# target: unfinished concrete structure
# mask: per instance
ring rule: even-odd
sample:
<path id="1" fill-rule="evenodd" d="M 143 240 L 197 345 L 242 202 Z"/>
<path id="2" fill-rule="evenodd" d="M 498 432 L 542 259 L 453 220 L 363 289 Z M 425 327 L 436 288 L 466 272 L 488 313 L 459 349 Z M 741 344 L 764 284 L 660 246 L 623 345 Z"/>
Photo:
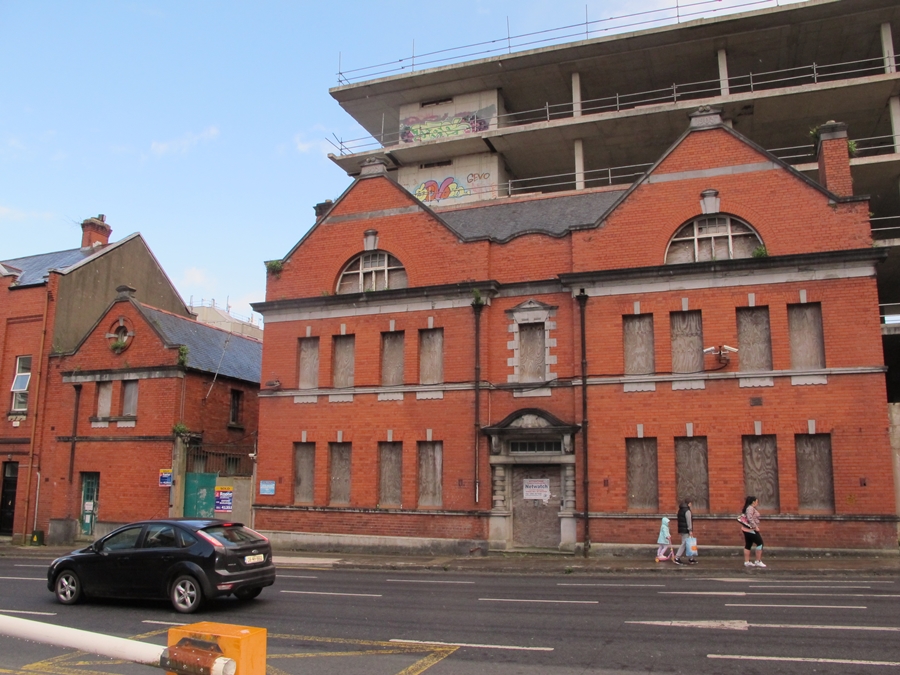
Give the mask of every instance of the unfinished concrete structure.
<path id="1" fill-rule="evenodd" d="M 801 3 L 609 35 L 604 21 L 585 23 L 586 39 L 452 64 L 454 49 L 445 62 L 416 72 L 416 57 L 385 66 L 342 73 L 331 95 L 372 137 L 342 143 L 332 159 L 351 176 L 358 176 L 363 160 L 383 159 L 396 181 L 437 211 L 472 201 L 508 199 L 522 194 L 580 190 L 633 182 L 680 134 L 686 113 L 702 104 L 719 107 L 727 124 L 812 179 L 819 179 L 815 131 L 831 119 L 848 124 L 852 194 L 868 196 L 874 246 L 887 248 L 887 260 L 876 267 L 889 404 L 900 404 L 900 310 L 900 77 L 897 58 L 900 33 L 900 6 L 890 0 L 813 0 Z M 892 423 L 895 479 L 900 479 L 900 436 Z M 431 64 L 440 62 L 444 54 L 434 53 Z"/>

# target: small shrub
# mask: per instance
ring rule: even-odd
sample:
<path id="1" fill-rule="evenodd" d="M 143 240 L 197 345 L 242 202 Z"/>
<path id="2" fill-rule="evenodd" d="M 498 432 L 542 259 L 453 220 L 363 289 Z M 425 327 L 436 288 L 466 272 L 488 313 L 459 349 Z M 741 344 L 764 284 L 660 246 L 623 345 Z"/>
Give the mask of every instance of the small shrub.
<path id="1" fill-rule="evenodd" d="M 189 348 L 185 345 L 181 345 L 178 349 L 178 353 L 177 364 L 182 367 L 186 366 L 187 362 L 187 358 L 189 353 Z"/>
<path id="2" fill-rule="evenodd" d="M 123 339 L 117 339 L 111 343 L 110 346 L 111 351 L 118 353 L 122 351 L 127 345 L 127 341 Z"/>
<path id="3" fill-rule="evenodd" d="M 765 246 L 759 246 L 753 250 L 752 255 L 755 258 L 761 258 L 768 257 L 767 250 Z"/>
<path id="4" fill-rule="evenodd" d="M 280 260 L 273 260 L 265 262 L 265 265 L 268 273 L 277 276 L 282 272 L 283 268 L 283 262 Z"/>
<path id="5" fill-rule="evenodd" d="M 182 422 L 178 422 L 172 427 L 173 434 L 181 436 L 189 433 L 188 427 Z"/>

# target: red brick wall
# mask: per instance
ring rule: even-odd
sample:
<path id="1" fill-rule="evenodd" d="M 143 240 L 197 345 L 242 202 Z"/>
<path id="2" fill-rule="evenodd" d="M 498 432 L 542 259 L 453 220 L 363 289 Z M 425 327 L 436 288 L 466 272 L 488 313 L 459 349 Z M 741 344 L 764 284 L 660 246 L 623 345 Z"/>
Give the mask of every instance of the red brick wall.
<path id="1" fill-rule="evenodd" d="M 721 276 L 704 288 L 640 287 L 627 294 L 590 297 L 587 306 L 587 354 L 590 377 L 607 379 L 589 388 L 591 512 L 598 515 L 592 541 L 653 543 L 659 519 L 602 517 L 627 514 L 625 441 L 642 425 L 644 436 L 657 438 L 660 512 L 673 514 L 677 506 L 673 439 L 687 435 L 686 424 L 709 442 L 710 512 L 720 519 L 701 518 L 705 544 L 741 544 L 728 514 L 737 514 L 745 497 L 741 436 L 755 434 L 755 421 L 777 438 L 781 514 L 767 514 L 767 545 L 889 547 L 896 512 L 883 373 L 829 373 L 825 385 L 792 386 L 789 372 L 775 378 L 774 387 L 739 387 L 740 352 L 724 366 L 713 356 L 706 357 L 706 370 L 728 379 L 708 379 L 703 390 L 673 391 L 671 382 L 658 382 L 655 392 L 625 393 L 619 381 L 624 369 L 622 316 L 633 314 L 635 302 L 654 316 L 656 374 L 672 371 L 669 313 L 682 310 L 682 297 L 703 316 L 704 346 L 738 345 L 736 309 L 750 305 L 748 294 L 755 294 L 755 307 L 769 307 L 774 370 L 791 369 L 787 306 L 805 300 L 822 304 L 827 368 L 880 368 L 883 360 L 874 277 L 815 279 L 788 282 L 762 271 L 752 281 Z M 267 323 L 262 379 L 279 379 L 286 394 L 262 398 L 258 479 L 276 481 L 275 496 L 257 496 L 259 528 L 321 532 L 446 536 L 441 515 L 374 514 L 329 509 L 328 443 L 341 439 L 353 445 L 350 509 L 377 509 L 378 470 L 377 445 L 391 431 L 404 448 L 403 509 L 417 510 L 415 442 L 425 440 L 427 428 L 444 444 L 444 510 L 491 509 L 491 480 L 486 439 L 480 439 L 480 501 L 474 503 L 473 390 L 445 391 L 443 400 L 420 401 L 408 390 L 403 401 L 378 401 L 375 393 L 356 394 L 352 403 L 293 403 L 298 377 L 298 337 L 320 336 L 320 388 L 330 388 L 332 340 L 343 324 L 356 338 L 355 387 L 377 387 L 380 381 L 380 335 L 394 318 L 397 330 L 405 330 L 405 383 L 417 383 L 417 333 L 433 315 L 435 327 L 444 327 L 445 382 L 472 384 L 474 368 L 473 312 L 467 308 Z M 486 279 L 507 283 L 551 280 L 564 273 L 663 265 L 669 240 L 681 224 L 700 215 L 700 192 L 718 189 L 722 211 L 744 219 L 757 229 L 770 256 L 871 247 L 866 203 L 830 205 L 827 195 L 783 169 L 643 184 L 599 228 L 577 231 L 561 240 L 533 233 L 506 243 L 461 243 L 426 213 L 320 224 L 293 254 L 279 278 L 269 277 L 267 300 L 313 297 L 332 292 L 342 266 L 362 249 L 363 230 L 378 229 L 379 247 L 398 256 L 407 268 L 411 287 Z M 482 378 L 497 387 L 481 396 L 480 425 L 494 424 L 521 408 L 542 408 L 569 424 L 581 424 L 581 388 L 570 383 L 581 375 L 579 309 L 570 293 L 519 292 L 494 298 L 482 316 Z M 548 397 L 517 397 L 505 386 L 512 372 L 508 311 L 530 298 L 555 308 L 551 371 L 559 378 Z M 836 518 L 811 521 L 798 511 L 794 435 L 807 433 L 809 420 L 815 420 L 816 432 L 831 434 Z M 768 161 L 768 157 L 721 129 L 691 133 L 657 168 L 659 175 Z M 384 178 L 359 181 L 333 209 L 333 217 L 403 207 L 416 203 Z M 304 433 L 316 446 L 315 509 L 283 509 L 293 503 L 293 446 Z M 578 509 L 583 507 L 581 434 L 575 447 Z M 484 537 L 485 518 L 457 516 L 475 532 Z"/>

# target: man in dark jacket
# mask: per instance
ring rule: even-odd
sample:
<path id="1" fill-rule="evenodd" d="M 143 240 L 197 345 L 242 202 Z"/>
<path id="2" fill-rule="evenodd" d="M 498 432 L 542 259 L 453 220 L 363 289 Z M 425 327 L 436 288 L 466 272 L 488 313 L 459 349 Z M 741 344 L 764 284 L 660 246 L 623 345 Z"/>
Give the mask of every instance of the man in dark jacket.
<path id="1" fill-rule="evenodd" d="M 692 513 L 691 509 L 692 505 L 692 498 L 685 498 L 679 508 L 677 516 L 677 521 L 678 531 L 681 536 L 681 544 L 673 560 L 674 564 L 683 564 L 682 557 L 687 549 L 687 539 L 693 536 Z M 696 557 L 689 555 L 686 562 L 690 564 L 697 564 Z"/>

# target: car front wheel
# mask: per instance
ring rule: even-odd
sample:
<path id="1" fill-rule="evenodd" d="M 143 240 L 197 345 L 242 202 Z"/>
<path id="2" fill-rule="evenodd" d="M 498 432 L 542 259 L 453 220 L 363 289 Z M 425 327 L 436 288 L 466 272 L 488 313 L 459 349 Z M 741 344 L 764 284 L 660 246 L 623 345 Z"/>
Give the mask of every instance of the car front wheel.
<path id="1" fill-rule="evenodd" d="M 78 603 L 82 596 L 82 587 L 80 579 L 74 571 L 70 570 L 64 570 L 57 576 L 55 584 L 55 594 L 59 602 L 66 605 Z"/>
<path id="2" fill-rule="evenodd" d="M 194 613 L 200 606 L 203 599 L 201 586 L 193 576 L 184 575 L 178 577 L 171 586 L 170 593 L 170 600 L 174 609 L 181 613 Z"/>
<path id="3" fill-rule="evenodd" d="M 262 587 L 253 587 L 247 588 L 240 589 L 234 592 L 234 594 L 238 599 L 243 600 L 250 600 L 254 599 L 259 596 L 262 590 Z"/>

